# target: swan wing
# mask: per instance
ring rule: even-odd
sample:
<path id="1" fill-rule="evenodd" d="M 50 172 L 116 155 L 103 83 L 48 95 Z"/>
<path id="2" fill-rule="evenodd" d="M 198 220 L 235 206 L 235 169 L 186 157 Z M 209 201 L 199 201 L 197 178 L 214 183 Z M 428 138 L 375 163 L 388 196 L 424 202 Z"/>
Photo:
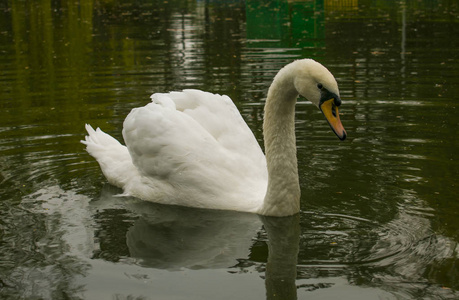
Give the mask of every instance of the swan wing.
<path id="1" fill-rule="evenodd" d="M 256 162 L 264 161 L 264 155 L 251 130 L 242 117 L 233 101 L 228 96 L 209 93 L 197 90 L 186 90 L 182 92 L 174 92 L 166 94 L 153 94 L 151 98 L 154 103 L 161 103 L 166 99 L 171 99 L 175 105 L 176 110 L 184 113 L 189 116 L 214 138 L 221 146 L 235 154 L 237 153 L 243 157 L 247 157 Z"/>
<path id="2" fill-rule="evenodd" d="M 161 185 L 169 204 L 174 204 L 221 209 L 248 210 L 247 206 L 254 206 L 253 199 L 259 198 L 263 199 L 267 178 L 266 161 L 261 149 L 252 133 L 235 106 L 229 97 L 193 90 L 152 95 L 152 102 L 143 107 L 133 109 L 124 122 L 123 136 L 133 163 L 144 178 L 148 179 L 150 185 L 155 186 Z M 165 186 L 169 187 L 171 193 L 167 194 Z"/>

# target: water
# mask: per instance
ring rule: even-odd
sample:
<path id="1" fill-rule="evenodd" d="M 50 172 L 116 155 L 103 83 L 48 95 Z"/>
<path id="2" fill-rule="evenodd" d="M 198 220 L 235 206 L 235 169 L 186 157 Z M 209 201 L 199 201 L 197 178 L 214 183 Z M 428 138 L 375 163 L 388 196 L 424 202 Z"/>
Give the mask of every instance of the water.
<path id="1" fill-rule="evenodd" d="M 0 254 L 0 297 L 4 299 L 335 299 L 455 299 L 459 298 L 459 231 L 457 113 L 459 70 L 459 5 L 454 1 L 152 1 L 87 1 L 73 2 L 37 1 L 0 3 Z M 279 68 L 296 58 L 311 57 L 327 65 L 339 82 L 343 104 L 340 111 L 349 139 L 339 143 L 316 108 L 301 99 L 297 107 L 298 154 L 302 193 L 302 211 L 298 216 L 276 219 L 247 214 L 172 207 L 115 197 L 120 191 L 107 184 L 96 162 L 86 154 L 79 141 L 85 136 L 84 123 L 90 123 L 121 139 L 122 122 L 131 108 L 147 104 L 151 93 L 193 88 L 231 95 L 260 142 L 263 105 L 268 85 Z"/>

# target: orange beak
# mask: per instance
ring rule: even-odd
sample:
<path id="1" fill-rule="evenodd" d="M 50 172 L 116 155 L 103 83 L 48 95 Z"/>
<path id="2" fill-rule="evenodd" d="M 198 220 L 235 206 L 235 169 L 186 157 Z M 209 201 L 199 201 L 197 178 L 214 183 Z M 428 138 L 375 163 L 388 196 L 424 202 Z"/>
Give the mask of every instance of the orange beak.
<path id="1" fill-rule="evenodd" d="M 347 135 L 345 130 L 340 120 L 338 109 L 338 108 L 335 103 L 335 99 L 333 98 L 323 102 L 319 107 L 327 120 L 331 128 L 338 137 L 341 140 L 345 140 Z"/>

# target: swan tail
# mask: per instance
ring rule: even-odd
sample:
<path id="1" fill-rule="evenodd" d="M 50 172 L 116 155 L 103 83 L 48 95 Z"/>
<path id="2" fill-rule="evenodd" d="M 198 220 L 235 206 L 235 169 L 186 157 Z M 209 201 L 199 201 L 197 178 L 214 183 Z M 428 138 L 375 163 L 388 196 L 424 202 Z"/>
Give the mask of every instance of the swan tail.
<path id="1" fill-rule="evenodd" d="M 81 142 L 91 148 L 105 148 L 108 146 L 122 146 L 118 141 L 111 136 L 102 131 L 99 127 L 95 131 L 92 126 L 86 123 L 85 128 L 88 133 L 88 134 L 85 138 L 85 140 Z"/>
<path id="2" fill-rule="evenodd" d="M 137 171 L 133 164 L 129 153 L 126 147 L 120 143 L 114 138 L 104 132 L 98 127 L 95 131 L 92 126 L 86 123 L 85 127 L 88 133 L 84 140 L 80 140 L 82 144 L 86 145 L 86 151 L 98 161 L 102 171 L 109 182 L 114 185 L 124 189 L 127 183 L 127 180 L 137 173 Z"/>

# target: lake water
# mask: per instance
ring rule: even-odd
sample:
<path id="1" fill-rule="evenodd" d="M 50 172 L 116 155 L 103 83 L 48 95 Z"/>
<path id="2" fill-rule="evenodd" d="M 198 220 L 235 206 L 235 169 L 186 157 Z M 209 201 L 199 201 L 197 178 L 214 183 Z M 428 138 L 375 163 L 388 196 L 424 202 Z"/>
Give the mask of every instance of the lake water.
<path id="1" fill-rule="evenodd" d="M 459 3 L 455 1 L 412 0 L 400 1 L 355 0 L 277 1 L 93 1 L 10 1 L 0 2 L 0 299 L 459 299 L 458 113 L 459 67 Z M 98 165 L 79 142 L 85 136 L 84 123 L 92 124 L 121 140 L 122 121 L 132 108 L 148 104 L 150 93 L 195 88 L 231 96 L 260 142 L 263 105 L 270 82 L 279 68 L 295 59 L 310 57 L 322 62 L 337 77 L 342 97 L 341 118 L 349 138 L 340 143 L 316 108 L 300 99 L 296 109 L 299 169 L 302 192 L 301 214 L 287 218 L 268 218 L 250 214 L 171 207 L 115 196 L 121 191 L 107 184 Z"/>

